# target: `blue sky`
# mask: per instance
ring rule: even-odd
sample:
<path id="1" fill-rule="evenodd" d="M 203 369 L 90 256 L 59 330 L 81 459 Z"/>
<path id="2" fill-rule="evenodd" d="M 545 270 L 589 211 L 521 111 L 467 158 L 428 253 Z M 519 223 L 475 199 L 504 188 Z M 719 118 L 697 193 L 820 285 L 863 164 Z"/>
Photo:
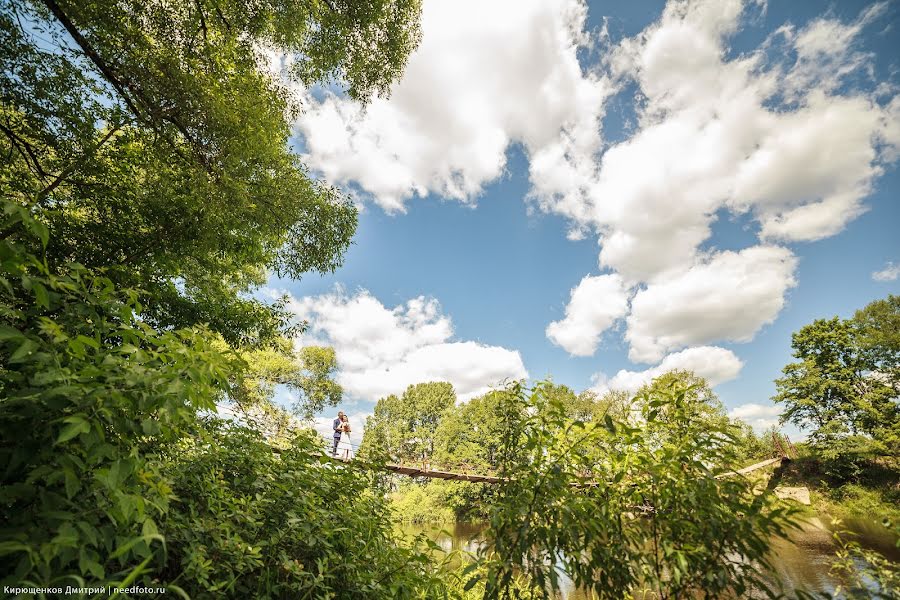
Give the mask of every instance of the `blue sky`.
<path id="1" fill-rule="evenodd" d="M 379 396 L 423 379 L 448 378 L 468 397 L 508 376 L 548 377 L 579 390 L 635 386 L 666 365 L 692 366 L 712 379 L 725 406 L 760 426 L 775 420 L 773 380 L 790 358 L 790 333 L 816 318 L 851 314 L 870 301 L 900 291 L 891 263 L 900 265 L 897 83 L 900 12 L 898 3 L 770 1 L 766 4 L 735 2 L 647 3 L 607 2 L 585 6 L 575 1 L 517 3 L 515 22 L 496 25 L 490 13 L 474 25 L 465 2 L 440 6 L 426 0 L 422 44 L 390 98 L 363 108 L 334 92 L 309 94 L 296 130 L 295 144 L 313 170 L 352 193 L 361 206 L 358 233 L 342 267 L 332 275 L 269 281 L 269 287 L 290 293 L 296 313 L 313 325 L 301 342 L 334 345 L 347 397 L 341 407 L 361 421 Z"/>

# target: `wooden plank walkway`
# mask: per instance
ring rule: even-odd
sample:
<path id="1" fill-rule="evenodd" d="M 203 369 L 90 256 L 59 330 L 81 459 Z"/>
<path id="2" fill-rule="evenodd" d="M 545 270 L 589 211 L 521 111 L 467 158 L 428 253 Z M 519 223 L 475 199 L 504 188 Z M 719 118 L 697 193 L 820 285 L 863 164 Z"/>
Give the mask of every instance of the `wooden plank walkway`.
<path id="1" fill-rule="evenodd" d="M 744 475 L 762 468 L 778 463 L 779 465 L 786 460 L 790 460 L 786 456 L 782 456 L 763 461 L 735 471 L 719 475 L 717 478 L 722 478 L 737 475 Z"/>
<path id="2" fill-rule="evenodd" d="M 492 484 L 502 483 L 503 479 L 496 476 L 478 474 L 462 473 L 413 467 L 396 464 L 373 464 L 354 459 L 352 462 L 360 463 L 365 467 L 374 468 L 412 477 L 418 477 Z M 777 463 L 780 465 L 787 457 L 775 457 L 738 470 L 718 475 L 716 478 L 721 478 L 747 474 Z M 344 464 L 344 460 L 324 453 L 317 456 Z M 582 483 L 573 483 L 574 486 L 589 486 L 593 484 L 589 479 Z"/>

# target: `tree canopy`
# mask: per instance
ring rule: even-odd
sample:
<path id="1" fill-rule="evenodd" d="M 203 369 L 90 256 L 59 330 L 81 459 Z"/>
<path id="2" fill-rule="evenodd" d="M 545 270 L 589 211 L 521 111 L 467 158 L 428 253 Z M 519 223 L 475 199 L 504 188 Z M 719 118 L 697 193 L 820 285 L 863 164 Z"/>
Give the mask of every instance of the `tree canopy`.
<path id="1" fill-rule="evenodd" d="M 163 585 L 185 597 L 418 597 L 432 595 L 431 562 L 417 549 L 399 547 L 390 529 L 384 498 L 359 493 L 352 505 L 327 502 L 327 492 L 342 484 L 363 491 L 368 482 L 310 457 L 317 444 L 311 432 L 290 432 L 277 456 L 254 422 L 225 425 L 209 415 L 225 400 L 236 401 L 267 418 L 276 385 L 294 388 L 303 415 L 339 400 L 333 349 L 293 347 L 293 336 L 304 324 L 294 323 L 282 299 L 268 303 L 251 294 L 272 273 L 296 278 L 309 271 L 328 272 L 340 265 L 356 227 L 356 210 L 346 195 L 308 173 L 289 145 L 291 119 L 300 108 L 291 86 L 339 85 L 357 99 L 388 91 L 419 39 L 419 2 L 212 2 L 0 0 L 0 341 L 0 584 Z M 310 537 L 325 522 L 364 521 L 366 552 L 344 552 L 361 538 L 329 529 Z M 310 577 L 310 565 L 341 565 L 340 577 Z M 272 72 L 267 58 L 282 51 L 291 58 L 288 72 Z"/>
<path id="2" fill-rule="evenodd" d="M 204 322 L 233 343 L 264 342 L 286 329 L 285 312 L 240 294 L 265 280 L 266 270 L 296 278 L 309 271 L 329 272 L 340 264 L 356 227 L 356 209 L 344 194 L 311 176 L 288 146 L 291 119 L 301 108 L 290 86 L 336 82 L 357 98 L 387 92 L 419 40 L 419 3 L 415 1 L 379 2 L 207 2 L 70 2 L 53 0 L 21 2 L 0 2 L 0 112 L 0 150 L 8 159 L 0 178 L 7 193 L 54 232 L 46 252 L 50 263 L 77 262 L 91 268 L 104 267 L 115 283 L 141 288 L 145 301 L 144 317 L 160 325 L 178 327 Z M 289 56 L 291 67 L 282 73 L 269 72 L 268 58 L 279 51 Z"/>
<path id="3" fill-rule="evenodd" d="M 456 396 L 451 384 L 444 382 L 429 382 L 409 386 L 401 396 L 391 395 L 379 400 L 376 404 L 373 416 L 367 420 L 366 431 L 361 448 L 361 453 L 378 456 L 386 456 L 401 462 L 416 463 L 430 460 L 435 450 L 435 434 L 444 412 L 456 404 Z"/>
<path id="4" fill-rule="evenodd" d="M 784 367 L 784 376 L 776 381 L 777 393 L 774 400 L 785 405 L 782 421 L 811 429 L 811 440 L 822 446 L 841 444 L 848 450 L 852 447 L 896 454 L 900 448 L 900 349 L 900 297 L 890 296 L 884 300 L 872 302 L 849 319 L 834 318 L 816 320 L 792 335 L 795 361 Z"/>

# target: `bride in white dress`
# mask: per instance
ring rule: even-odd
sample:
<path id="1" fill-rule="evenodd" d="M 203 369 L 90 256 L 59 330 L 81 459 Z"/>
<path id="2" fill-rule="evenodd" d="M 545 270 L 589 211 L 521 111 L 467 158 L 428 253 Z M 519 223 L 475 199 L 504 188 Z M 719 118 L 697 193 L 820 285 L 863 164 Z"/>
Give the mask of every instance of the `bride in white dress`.
<path id="1" fill-rule="evenodd" d="M 350 436 L 350 427 L 347 416 L 345 414 L 342 418 L 343 426 L 337 448 L 337 454 L 340 459 L 346 461 L 352 460 L 354 458 L 354 454 Z"/>

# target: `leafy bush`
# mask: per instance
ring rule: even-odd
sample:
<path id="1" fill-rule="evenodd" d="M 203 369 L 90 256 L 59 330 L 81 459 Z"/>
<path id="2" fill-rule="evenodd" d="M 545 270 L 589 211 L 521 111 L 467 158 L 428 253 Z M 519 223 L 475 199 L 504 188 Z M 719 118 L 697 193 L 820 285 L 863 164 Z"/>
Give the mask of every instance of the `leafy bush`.
<path id="1" fill-rule="evenodd" d="M 392 536 L 385 499 L 369 492 L 369 479 L 358 471 L 314 460 L 315 442 L 300 437 L 278 456 L 258 431 L 198 420 L 199 409 L 213 410 L 245 365 L 214 336 L 202 328 L 158 331 L 141 320 L 137 292 L 117 290 L 109 280 L 74 263 L 52 270 L 29 250 L 46 244 L 48 232 L 21 207 L 4 202 L 0 246 L 0 461 L 5 466 L 0 483 L 0 571 L 3 585 L 41 587 L 70 585 L 91 588 L 136 584 L 165 588 L 197 598 L 242 597 L 393 598 L 432 596 L 444 589 L 426 551 L 400 548 Z"/>
<path id="2" fill-rule="evenodd" d="M 177 582 L 194 598 L 217 598 L 223 596 L 245 598 L 384 598 L 433 597 L 443 593 L 443 583 L 425 551 L 404 548 L 393 535 L 388 506 L 382 496 L 372 493 L 369 473 L 351 465 L 339 466 L 317 456 L 318 444 L 313 435 L 295 438 L 289 447 L 276 454 L 257 431 L 212 420 L 204 425 L 203 437 L 185 440 L 169 453 L 160 468 L 171 479 L 173 498 L 166 521 L 160 526 L 169 546 L 168 559 L 161 578 Z"/>
<path id="3" fill-rule="evenodd" d="M 446 523 L 456 521 L 456 516 L 450 508 L 446 506 L 439 483 L 435 481 L 423 484 L 416 482 L 401 483 L 397 490 L 390 495 L 391 506 L 397 519 L 402 522 L 417 523 Z"/>
<path id="4" fill-rule="evenodd" d="M 690 405 L 693 389 L 674 382 L 671 386 L 646 389 L 638 399 L 643 408 L 640 424 L 628 425 L 606 417 L 600 423 L 567 420 L 563 406 L 544 397 L 541 383 L 528 395 L 520 385 L 507 389 L 501 417 L 506 421 L 500 475 L 507 478 L 490 524 L 491 543 L 482 553 L 480 564 L 486 568 L 486 597 L 510 598 L 509 586 L 519 574 L 526 575 L 538 597 L 549 597 L 560 588 L 559 568 L 580 588 L 592 591 L 599 598 L 624 598 L 644 591 L 657 598 L 687 597 L 702 590 L 709 598 L 733 595 L 746 598 L 751 589 L 766 589 L 767 551 L 771 537 L 785 537 L 792 524 L 793 509 L 782 507 L 771 494 L 755 495 L 752 482 L 741 477 L 715 478 L 732 468 L 734 441 L 728 423 L 717 426 L 691 418 L 698 409 Z"/>
<path id="5" fill-rule="evenodd" d="M 837 598 L 845 597 L 853 599 L 896 600 L 900 597 L 900 564 L 890 560 L 878 552 L 861 546 L 848 531 L 835 530 L 834 538 L 839 548 L 836 555 L 836 559 L 832 566 L 831 573 L 839 577 L 844 582 L 835 592 Z M 894 525 L 893 530 L 897 537 L 896 547 L 900 548 L 900 527 Z M 885 526 L 891 529 L 891 523 L 886 521 Z M 823 596 L 830 600 L 833 596 L 825 594 Z"/>
<path id="6" fill-rule="evenodd" d="M 141 310 L 136 292 L 116 290 L 109 280 L 74 264 L 53 272 L 27 248 L 47 243 L 48 231 L 17 204 L 3 203 L 5 239 L 0 240 L 0 463 L 5 464 L 0 487 L 0 572 L 5 573 L 2 583 L 77 584 L 84 576 L 102 584 L 132 579 L 151 563 L 155 552 L 164 553 L 157 525 L 168 509 L 170 489 L 151 459 L 155 448 L 172 442 L 191 426 L 197 408 L 212 408 L 233 366 L 228 357 L 218 351 L 203 328 L 156 332 L 137 317 Z"/>

